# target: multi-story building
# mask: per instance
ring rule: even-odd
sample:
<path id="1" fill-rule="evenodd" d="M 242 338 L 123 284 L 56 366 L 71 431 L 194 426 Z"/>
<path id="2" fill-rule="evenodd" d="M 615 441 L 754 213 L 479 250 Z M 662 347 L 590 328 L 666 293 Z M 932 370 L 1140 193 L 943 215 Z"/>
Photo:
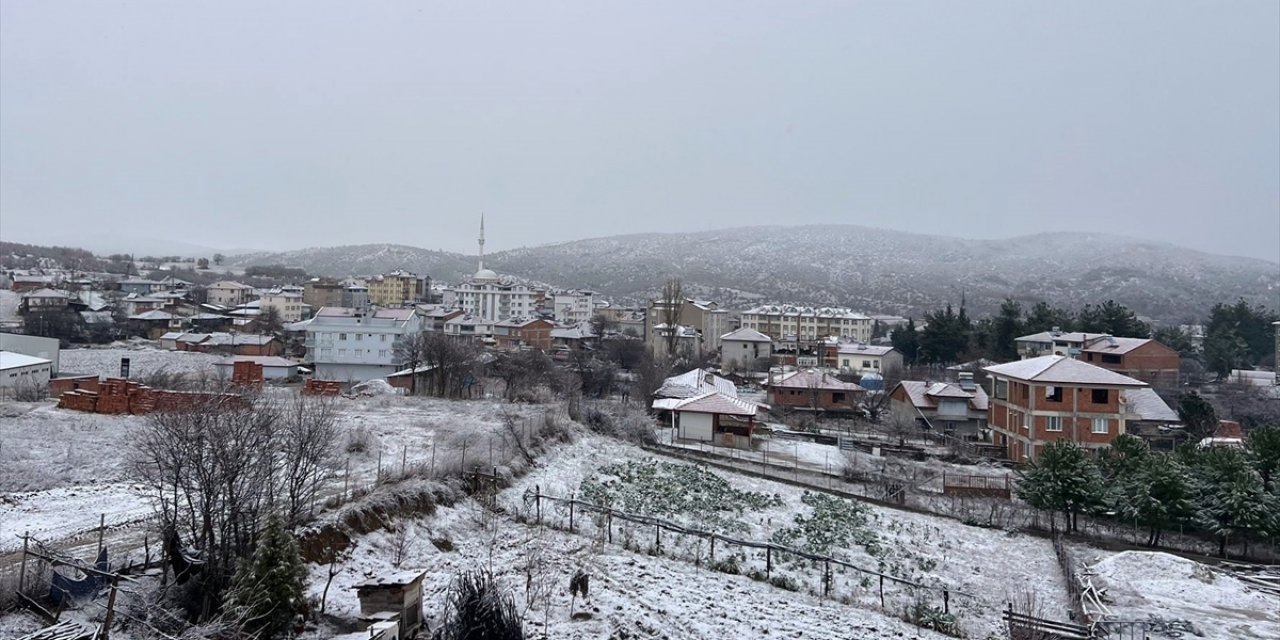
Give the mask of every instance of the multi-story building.
<path id="1" fill-rule="evenodd" d="M 743 312 L 740 327 L 753 329 L 771 337 L 776 341 L 816 341 L 830 336 L 867 343 L 871 341 L 872 321 L 870 317 L 845 308 L 820 308 L 785 305 L 765 305 Z"/>
<path id="2" fill-rule="evenodd" d="M 1062 355 L 1093 364 L 1162 388 L 1178 386 L 1180 377 L 1180 356 L 1177 351 L 1153 339 L 1116 337 L 1105 334 L 1074 332 L 1063 332 L 1055 330 L 1020 337 L 1015 340 L 1019 354 L 1024 358 L 1032 358 L 1047 355 Z"/>
<path id="3" fill-rule="evenodd" d="M 1021 462 L 1034 460 L 1045 445 L 1057 440 L 1067 440 L 1089 449 L 1105 448 L 1118 435 L 1130 431 L 1127 423 L 1145 421 L 1147 417 L 1157 413 L 1169 414 L 1168 406 L 1152 407 L 1150 398 L 1146 396 L 1142 409 L 1129 407 L 1128 392 L 1149 388 L 1147 383 L 1064 355 L 1047 355 L 984 368 L 990 379 L 988 423 L 993 430 L 996 445 L 1004 446 L 1010 460 Z M 1154 402 L 1164 405 L 1157 395 Z"/>
<path id="4" fill-rule="evenodd" d="M 768 403 L 776 408 L 787 408 L 819 412 L 853 413 L 866 390 L 857 384 L 845 382 L 820 370 L 810 369 L 790 372 L 768 382 L 767 389 Z"/>
<path id="5" fill-rule="evenodd" d="M 239 306 L 253 299 L 254 295 L 254 287 L 234 281 L 220 281 L 207 286 L 207 299 L 209 303 L 230 307 Z"/>
<path id="6" fill-rule="evenodd" d="M 514 318 L 498 322 L 493 325 L 493 336 L 499 348 L 506 349 L 516 349 L 525 348 L 536 349 L 546 352 L 550 351 L 552 347 L 552 331 L 555 326 L 552 322 L 543 318 Z"/>
<path id="7" fill-rule="evenodd" d="M 904 423 L 915 424 L 933 431 L 975 439 L 984 439 L 989 409 L 989 401 L 986 391 L 974 382 L 972 372 L 962 372 L 958 382 L 902 381 L 890 391 L 890 409 L 895 418 Z"/>
<path id="8" fill-rule="evenodd" d="M 368 314 L 354 308 L 338 307 L 323 307 L 306 324 L 307 359 L 315 365 L 315 377 L 319 379 L 358 382 L 385 376 L 401 369 L 406 363 L 396 349 L 399 339 L 422 331 L 422 319 L 414 309 L 380 309 Z"/>
<path id="9" fill-rule="evenodd" d="M 457 338 L 467 338 L 479 340 L 483 342 L 493 342 L 495 321 L 479 316 L 467 314 L 454 317 L 444 322 L 443 334 Z"/>
<path id="10" fill-rule="evenodd" d="M 260 314 L 267 314 L 269 309 L 275 309 L 282 322 L 288 323 L 302 321 L 309 307 L 303 302 L 303 293 L 299 291 L 273 289 L 263 293 L 259 299 L 259 306 Z"/>
<path id="11" fill-rule="evenodd" d="M 429 279 L 401 270 L 397 270 L 390 273 L 373 277 L 368 280 L 368 299 L 370 304 L 382 307 L 397 307 L 421 302 L 425 302 L 425 293 L 429 288 Z"/>
<path id="12" fill-rule="evenodd" d="M 665 348 L 666 337 L 670 332 L 667 327 L 672 324 L 689 328 L 700 334 L 695 355 L 720 349 L 720 339 L 728 330 L 728 311 L 719 308 L 718 304 L 712 301 L 687 299 L 682 301 L 672 323 L 668 303 L 661 300 L 650 300 L 645 313 L 645 341 L 650 345 L 650 349 L 656 351 L 659 346 Z"/>
<path id="13" fill-rule="evenodd" d="M 352 306 L 343 304 L 342 298 L 343 284 L 337 280 L 317 278 L 306 282 L 304 286 L 304 303 L 309 305 L 313 308 Z"/>
<path id="14" fill-rule="evenodd" d="M 742 328 L 721 336 L 721 367 L 723 371 L 746 370 L 752 370 L 760 362 L 768 363 L 772 355 L 773 342 L 771 338 L 753 329 Z"/>
<path id="15" fill-rule="evenodd" d="M 574 290 L 554 293 L 551 295 L 552 301 L 552 312 L 555 322 L 561 324 L 574 324 L 590 322 L 596 309 L 594 293 L 586 290 Z"/>

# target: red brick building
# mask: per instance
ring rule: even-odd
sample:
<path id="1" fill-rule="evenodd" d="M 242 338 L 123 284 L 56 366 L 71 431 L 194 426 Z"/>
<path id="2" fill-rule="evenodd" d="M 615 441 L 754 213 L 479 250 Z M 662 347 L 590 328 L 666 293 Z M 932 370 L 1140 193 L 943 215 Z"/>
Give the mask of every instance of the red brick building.
<path id="1" fill-rule="evenodd" d="M 552 349 L 552 331 L 555 326 L 551 321 L 541 318 L 513 319 L 494 323 L 493 328 L 494 339 L 500 349 L 514 349 L 526 347 L 548 352 Z"/>
<path id="2" fill-rule="evenodd" d="M 770 382 L 768 386 L 768 403 L 776 408 L 787 407 L 800 410 L 842 412 L 853 412 L 866 390 L 857 384 L 844 382 L 826 373 L 813 369 L 788 373 Z"/>
<path id="3" fill-rule="evenodd" d="M 1093 364 L 1142 381 L 1156 387 L 1176 387 L 1179 382 L 1180 357 L 1177 351 L 1152 339 L 1107 337 L 1094 339 L 1085 345 L 1077 359 Z"/>
<path id="4" fill-rule="evenodd" d="M 1090 449 L 1105 447 L 1117 436 L 1126 432 L 1126 420 L 1135 419 L 1122 398 L 1126 390 L 1146 388 L 1147 383 L 1088 363 L 1058 355 L 1049 355 L 984 368 L 990 378 L 988 426 L 993 430 L 994 444 L 1006 446 L 1009 459 L 1019 463 L 1034 460 L 1043 446 L 1058 440 L 1068 440 Z"/>

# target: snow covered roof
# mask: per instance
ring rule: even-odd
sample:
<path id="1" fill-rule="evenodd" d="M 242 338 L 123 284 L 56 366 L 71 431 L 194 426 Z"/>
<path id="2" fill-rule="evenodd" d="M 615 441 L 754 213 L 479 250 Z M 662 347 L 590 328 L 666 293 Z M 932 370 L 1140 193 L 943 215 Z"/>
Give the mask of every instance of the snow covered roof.
<path id="1" fill-rule="evenodd" d="M 171 320 L 178 317 L 171 313 L 160 310 L 153 310 L 140 314 L 135 315 L 128 317 L 132 320 L 154 321 L 167 320 Z"/>
<path id="2" fill-rule="evenodd" d="M 214 366 L 232 366 L 237 362 L 252 362 L 267 367 L 284 367 L 289 368 L 298 366 L 298 363 L 278 356 L 236 356 L 231 358 L 215 362 Z"/>
<path id="3" fill-rule="evenodd" d="M 403 586 L 411 584 L 422 579 L 427 572 L 423 570 L 421 571 L 402 571 L 394 573 L 385 574 L 363 581 L 353 586 L 357 589 L 376 588 L 382 587 Z"/>
<path id="4" fill-rule="evenodd" d="M 785 374 L 779 379 L 773 382 L 770 386 L 778 388 L 809 389 L 813 388 L 825 390 L 866 391 L 863 387 L 853 383 L 844 382 L 835 377 L 820 371 L 811 369 L 802 371 L 796 371 Z"/>
<path id="5" fill-rule="evenodd" d="M 745 327 L 721 336 L 721 341 L 765 342 L 772 342 L 772 338 L 754 329 Z"/>
<path id="6" fill-rule="evenodd" d="M 847 308 L 837 307 L 810 307 L 787 305 L 762 305 L 743 312 L 743 315 L 807 316 L 825 318 L 839 318 L 863 320 L 870 320 L 868 316 Z"/>
<path id="7" fill-rule="evenodd" d="M 984 389 L 976 385 L 972 391 L 966 391 L 957 384 L 944 382 L 932 383 L 924 381 L 902 381 L 900 384 L 915 407 L 923 409 L 935 409 L 937 405 L 935 399 L 941 399 L 945 398 L 967 400 L 972 410 L 983 411 L 988 409 L 988 397 Z"/>
<path id="8" fill-rule="evenodd" d="M 0 370 L 5 370 L 45 364 L 52 364 L 51 360 L 8 351 L 0 351 Z"/>
<path id="9" fill-rule="evenodd" d="M 23 299 L 34 298 L 42 298 L 51 299 L 60 298 L 64 299 L 69 298 L 68 294 L 64 292 L 47 288 L 41 288 L 22 295 Z"/>
<path id="10" fill-rule="evenodd" d="M 373 318 L 391 319 L 401 321 L 407 320 L 413 317 L 416 312 L 414 308 L 400 308 L 394 309 L 382 308 L 375 311 L 372 316 Z"/>
<path id="11" fill-rule="evenodd" d="M 756 403 L 741 399 L 718 392 L 713 391 L 692 397 L 683 399 L 660 399 L 654 401 L 654 408 L 685 412 L 706 413 L 729 415 L 756 416 L 761 406 Z"/>
<path id="12" fill-rule="evenodd" d="M 1179 423 L 1181 420 L 1178 414 L 1166 404 L 1164 400 L 1152 389 L 1148 388 L 1125 389 L 1121 393 L 1125 403 L 1126 412 L 1138 415 L 1141 421 L 1156 421 L 1174 423 Z"/>
<path id="13" fill-rule="evenodd" d="M 220 281 L 209 285 L 208 289 L 238 289 L 242 290 L 247 289 L 253 289 L 252 286 L 234 281 Z"/>
<path id="14" fill-rule="evenodd" d="M 892 346 L 880 346 L 855 343 L 850 344 L 846 343 L 839 346 L 838 352 L 841 354 L 860 355 L 875 356 L 883 356 L 895 350 Z"/>
<path id="15" fill-rule="evenodd" d="M 731 381 L 699 368 L 674 376 L 665 379 L 663 384 L 655 394 L 659 397 L 674 398 L 690 398 L 710 392 L 718 392 L 728 396 L 736 398 L 738 394 L 736 387 Z"/>
<path id="16" fill-rule="evenodd" d="M 1146 383 L 1097 366 L 1059 355 L 1047 355 L 1014 362 L 986 367 L 983 370 L 995 375 L 1030 382 L 1054 384 L 1075 384 L 1144 387 Z"/>
<path id="17" fill-rule="evenodd" d="M 315 317 L 352 317 L 356 315 L 357 310 L 349 307 L 323 306 L 315 313 Z"/>
<path id="18" fill-rule="evenodd" d="M 1154 341 L 1148 338 L 1133 338 L 1105 336 L 1088 343 L 1084 346 L 1083 351 L 1092 352 L 1118 354 L 1123 354 L 1127 353 Z"/>
<path id="19" fill-rule="evenodd" d="M 1045 331 L 1039 333 L 1022 336 L 1015 339 L 1016 342 L 1027 342 L 1048 343 L 1056 341 L 1078 343 L 1084 343 L 1099 338 L 1107 337 L 1107 334 L 1078 332 Z"/>
<path id="20" fill-rule="evenodd" d="M 590 327 L 581 324 L 571 327 L 556 327 L 551 330 L 550 335 L 553 339 L 578 340 L 584 340 L 597 337 L 591 331 Z"/>
<path id="21" fill-rule="evenodd" d="M 114 323 L 114 319 L 112 313 L 106 310 L 96 311 L 86 311 L 79 311 L 79 313 L 83 320 L 88 324 L 110 324 Z"/>

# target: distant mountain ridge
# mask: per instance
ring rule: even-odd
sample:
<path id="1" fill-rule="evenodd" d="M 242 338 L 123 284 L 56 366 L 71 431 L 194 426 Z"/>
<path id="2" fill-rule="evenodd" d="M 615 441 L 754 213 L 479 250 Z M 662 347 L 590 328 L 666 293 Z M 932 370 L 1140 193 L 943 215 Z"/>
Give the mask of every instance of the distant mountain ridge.
<path id="1" fill-rule="evenodd" d="M 654 233 L 604 237 L 503 251 L 486 256 L 486 267 L 520 278 L 597 291 L 617 301 L 638 301 L 657 295 L 665 278 L 680 276 L 687 291 L 739 308 L 766 301 L 846 306 L 870 312 L 911 315 L 965 298 L 972 314 L 992 313 L 1006 296 L 1029 303 L 1039 300 L 1072 307 L 1113 298 L 1160 322 L 1184 322 L 1205 316 L 1213 303 L 1243 298 L 1275 308 L 1280 297 L 1280 264 L 1257 259 L 1215 255 L 1166 244 L 1095 233 L 1047 233 L 996 240 L 961 239 L 847 225 L 743 227 L 691 233 Z M 476 257 L 393 244 L 373 244 L 245 254 L 230 257 L 231 264 L 284 264 L 327 276 L 380 273 L 400 268 L 429 275 L 436 281 L 459 282 L 475 271 Z"/>

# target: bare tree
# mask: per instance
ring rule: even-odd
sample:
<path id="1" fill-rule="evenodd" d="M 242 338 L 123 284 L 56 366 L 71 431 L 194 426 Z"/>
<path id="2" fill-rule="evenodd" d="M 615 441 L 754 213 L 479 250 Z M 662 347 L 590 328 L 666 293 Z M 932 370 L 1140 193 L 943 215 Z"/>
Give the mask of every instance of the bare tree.
<path id="1" fill-rule="evenodd" d="M 678 329 L 684 305 L 684 296 L 681 279 L 677 278 L 671 278 L 664 283 L 660 303 L 659 316 L 666 327 L 665 341 L 668 358 L 674 356 L 676 352 L 676 346 L 679 336 Z"/>
<path id="2" fill-rule="evenodd" d="M 337 437 L 337 408 L 333 397 L 298 394 L 277 409 L 280 416 L 279 433 L 279 468 L 285 500 L 284 514 L 291 525 L 302 521 L 304 514 L 309 512 L 323 483 L 334 475 L 335 444 Z"/>
<path id="3" fill-rule="evenodd" d="M 149 489 L 165 530 L 199 550 L 200 562 L 194 573 L 198 587 L 187 604 L 189 615 L 198 620 L 208 619 L 219 608 L 222 592 L 229 586 L 237 558 L 252 552 L 261 519 L 271 502 L 273 473 L 276 459 L 278 414 L 268 405 L 256 403 L 253 399 L 211 395 L 181 411 L 152 413 L 137 438 L 134 476 Z"/>
<path id="4" fill-rule="evenodd" d="M 447 336 L 441 333 L 424 331 L 402 337 L 397 342 L 395 349 L 397 360 L 404 363 L 413 371 L 410 391 L 411 395 L 426 394 L 441 397 L 461 398 L 470 384 L 478 378 L 481 350 L 475 341 Z"/>
<path id="5" fill-rule="evenodd" d="M 397 339 L 394 344 L 393 355 L 396 363 L 400 363 L 410 370 L 410 382 L 409 395 L 417 395 L 417 383 L 419 376 L 417 370 L 426 358 L 426 354 L 428 339 L 428 332 L 423 331 L 402 336 Z"/>

